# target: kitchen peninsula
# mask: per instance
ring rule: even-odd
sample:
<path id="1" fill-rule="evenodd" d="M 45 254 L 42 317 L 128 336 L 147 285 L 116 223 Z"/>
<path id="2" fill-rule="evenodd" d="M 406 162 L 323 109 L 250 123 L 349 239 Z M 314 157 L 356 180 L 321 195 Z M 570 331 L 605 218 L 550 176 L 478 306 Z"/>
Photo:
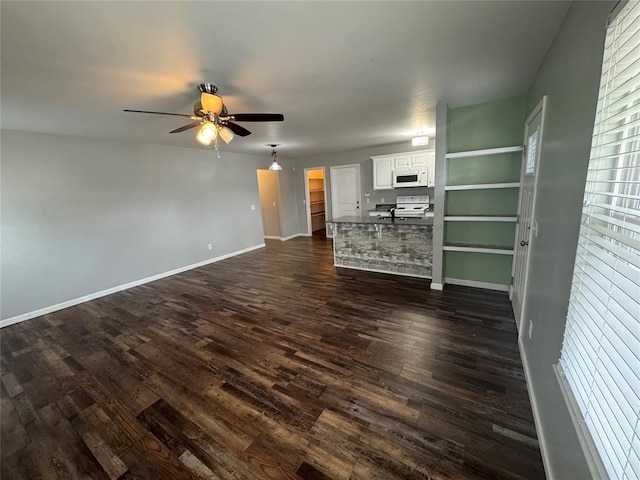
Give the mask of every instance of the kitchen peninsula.
<path id="1" fill-rule="evenodd" d="M 333 233 L 334 261 L 335 266 L 426 278 L 431 278 L 432 274 L 433 234 L 433 218 L 412 218 L 396 219 L 366 216 L 344 216 L 327 221 Z"/>

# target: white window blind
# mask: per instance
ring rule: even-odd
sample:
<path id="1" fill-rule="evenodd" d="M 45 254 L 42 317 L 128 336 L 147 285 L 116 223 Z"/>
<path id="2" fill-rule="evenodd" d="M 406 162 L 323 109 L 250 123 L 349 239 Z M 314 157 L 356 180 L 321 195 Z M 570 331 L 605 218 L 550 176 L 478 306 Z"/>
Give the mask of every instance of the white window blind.
<path id="1" fill-rule="evenodd" d="M 640 76 L 640 3 L 636 0 L 624 4 L 610 23 L 606 38 L 601 81 L 584 200 L 565 334 L 559 368 L 561 384 L 570 397 L 570 405 L 579 425 L 578 431 L 596 477 L 627 480 L 640 479 Z"/>

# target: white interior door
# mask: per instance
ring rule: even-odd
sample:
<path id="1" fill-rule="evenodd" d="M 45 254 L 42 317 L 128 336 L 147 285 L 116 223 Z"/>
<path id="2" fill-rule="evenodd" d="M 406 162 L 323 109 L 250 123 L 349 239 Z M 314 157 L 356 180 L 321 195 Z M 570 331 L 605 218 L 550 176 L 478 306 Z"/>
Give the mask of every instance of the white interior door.
<path id="1" fill-rule="evenodd" d="M 359 165 L 347 165 L 349 166 L 331 167 L 331 181 L 332 211 L 332 217 L 335 218 L 343 216 L 351 216 L 360 214 L 360 170 Z"/>
<path id="2" fill-rule="evenodd" d="M 537 234 L 537 223 L 535 219 L 535 208 L 536 190 L 539 167 L 544 114 L 545 113 L 546 97 L 544 97 L 527 119 L 525 126 L 524 148 L 520 184 L 520 193 L 518 211 L 518 221 L 514 248 L 513 277 L 510 293 L 514 314 L 519 332 L 523 330 L 523 317 L 527 294 L 527 287 L 531 245 Z"/>

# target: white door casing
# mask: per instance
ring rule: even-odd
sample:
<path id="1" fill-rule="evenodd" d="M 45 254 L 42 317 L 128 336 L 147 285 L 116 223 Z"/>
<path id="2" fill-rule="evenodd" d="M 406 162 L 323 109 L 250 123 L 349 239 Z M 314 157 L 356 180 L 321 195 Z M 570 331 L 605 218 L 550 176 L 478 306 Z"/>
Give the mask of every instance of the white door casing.
<path id="1" fill-rule="evenodd" d="M 333 218 L 344 216 L 360 215 L 360 165 L 347 165 L 346 166 L 330 167 L 331 182 L 332 214 Z"/>
<path id="2" fill-rule="evenodd" d="M 513 281 L 509 291 L 517 327 L 520 335 L 522 334 L 527 295 L 530 254 L 533 242 L 537 234 L 535 215 L 535 208 L 541 148 L 547 97 L 545 95 L 528 117 L 525 124 L 524 147 L 520 181 L 520 190 L 518 206 L 518 220 L 516 231 L 512 272 Z"/>

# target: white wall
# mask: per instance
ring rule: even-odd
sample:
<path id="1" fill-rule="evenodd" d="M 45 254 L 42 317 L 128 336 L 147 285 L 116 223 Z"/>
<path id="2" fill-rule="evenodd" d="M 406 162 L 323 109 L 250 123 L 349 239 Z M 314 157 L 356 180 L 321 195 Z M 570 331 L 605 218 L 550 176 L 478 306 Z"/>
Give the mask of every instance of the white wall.
<path id="1" fill-rule="evenodd" d="M 562 343 L 579 228 L 579 224 L 595 114 L 607 17 L 616 2 L 574 2 L 540 70 L 528 96 L 529 112 L 544 95 L 548 95 L 547 112 L 544 129 L 539 176 L 536 217 L 539 222 L 539 235 L 531 243 L 530 292 L 524 318 L 523 338 L 521 346 L 528 373 L 529 386 L 533 390 L 541 428 L 537 433 L 543 436 L 547 455 L 548 479 L 585 479 L 591 477 L 552 368 L 559 358 Z M 533 321 L 532 339 L 528 338 L 529 321 Z"/>
<path id="2" fill-rule="evenodd" d="M 114 142 L 66 136 L 2 130 L 1 159 L 1 206 L 2 220 L 1 243 L 1 318 L 6 319 L 107 289 L 263 243 L 263 238 L 256 169 L 269 166 L 262 157 L 223 152 L 219 160 L 213 150 L 182 148 Z M 213 243 L 213 250 L 208 250 L 207 243 Z"/>

